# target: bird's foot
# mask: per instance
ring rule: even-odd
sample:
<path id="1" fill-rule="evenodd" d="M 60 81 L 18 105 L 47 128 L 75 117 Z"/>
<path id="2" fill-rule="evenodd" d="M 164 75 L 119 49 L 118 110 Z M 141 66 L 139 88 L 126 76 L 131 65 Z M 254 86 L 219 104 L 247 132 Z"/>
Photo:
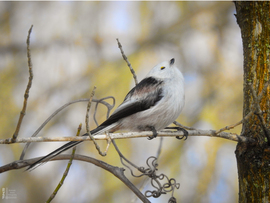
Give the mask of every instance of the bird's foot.
<path id="1" fill-rule="evenodd" d="M 167 127 L 164 129 L 174 129 L 178 131 L 182 131 L 183 132 L 183 136 L 179 137 L 181 136 L 176 136 L 176 139 L 183 139 L 183 137 L 185 141 L 186 140 L 188 136 L 188 131 L 186 129 L 179 127 Z"/>
<path id="2" fill-rule="evenodd" d="M 148 140 L 153 140 L 151 139 L 156 138 L 158 134 L 155 128 L 156 127 L 151 126 L 147 126 L 153 133 L 153 135 L 148 137 Z"/>

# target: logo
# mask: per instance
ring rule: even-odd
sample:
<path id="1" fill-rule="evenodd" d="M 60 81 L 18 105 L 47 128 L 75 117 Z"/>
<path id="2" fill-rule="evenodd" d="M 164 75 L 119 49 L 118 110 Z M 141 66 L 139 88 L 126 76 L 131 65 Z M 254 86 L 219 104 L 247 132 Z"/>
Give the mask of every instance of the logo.
<path id="1" fill-rule="evenodd" d="M 2 194 L 2 199 L 16 199 L 17 197 L 16 190 L 14 189 L 4 188 L 3 187 L 1 192 Z"/>

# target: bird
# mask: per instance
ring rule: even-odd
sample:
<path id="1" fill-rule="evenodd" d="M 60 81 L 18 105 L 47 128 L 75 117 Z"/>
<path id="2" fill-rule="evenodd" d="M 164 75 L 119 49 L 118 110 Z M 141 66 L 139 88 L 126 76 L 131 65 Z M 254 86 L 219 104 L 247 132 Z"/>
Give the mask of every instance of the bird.
<path id="1" fill-rule="evenodd" d="M 181 72 L 175 64 L 175 58 L 160 63 L 153 67 L 150 71 L 135 87 L 130 90 L 122 102 L 111 115 L 111 116 L 97 127 L 89 132 L 93 135 L 105 133 L 110 133 L 121 130 L 134 131 L 132 132 L 152 131 L 153 135 L 147 138 L 152 139 L 157 136 L 157 131 L 164 129 L 178 118 L 184 106 L 185 101 L 184 84 L 184 78 Z M 43 162 L 48 160 L 69 149 L 82 142 L 83 141 L 71 141 L 57 149 L 30 165 L 27 169 L 28 170 L 32 169 Z M 177 129 L 183 130 L 185 138 L 187 138 L 187 131 L 181 128 Z M 82 135 L 84 136 L 88 136 L 88 132 Z"/>

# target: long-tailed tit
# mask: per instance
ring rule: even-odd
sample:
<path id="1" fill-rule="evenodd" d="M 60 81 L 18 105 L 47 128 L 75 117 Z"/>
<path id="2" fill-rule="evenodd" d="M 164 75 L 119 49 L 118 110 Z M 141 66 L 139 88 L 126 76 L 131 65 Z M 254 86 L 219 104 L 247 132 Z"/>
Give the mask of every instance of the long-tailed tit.
<path id="1" fill-rule="evenodd" d="M 96 128 L 91 131 L 91 135 L 101 134 L 105 132 L 114 132 L 119 130 L 138 131 L 152 131 L 154 135 L 148 138 L 152 139 L 157 136 L 157 131 L 162 130 L 178 118 L 184 106 L 184 79 L 182 74 L 174 64 L 175 60 L 173 57 L 171 60 L 160 63 L 153 68 L 140 83 L 130 90 L 123 101 L 109 118 Z M 32 168 L 44 160 L 48 160 L 76 145 L 82 141 L 71 141 L 47 155 L 31 165 L 28 169 Z M 87 133 L 82 136 L 87 136 Z"/>

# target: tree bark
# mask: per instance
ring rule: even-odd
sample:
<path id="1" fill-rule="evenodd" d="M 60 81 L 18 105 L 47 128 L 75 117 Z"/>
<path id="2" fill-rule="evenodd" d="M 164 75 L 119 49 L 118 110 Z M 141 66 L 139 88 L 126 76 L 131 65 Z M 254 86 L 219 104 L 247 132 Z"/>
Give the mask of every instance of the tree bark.
<path id="1" fill-rule="evenodd" d="M 236 148 L 236 154 L 238 170 L 239 184 L 239 203 L 245 202 L 249 203 L 254 202 L 270 202 L 270 149 L 269 145 L 270 141 L 269 137 L 270 133 L 269 125 L 270 117 L 270 103 L 269 99 L 270 93 L 268 83 L 270 76 L 270 64 L 269 60 L 270 46 L 270 5 L 268 1 L 262 2 L 244 2 L 239 1 L 235 2 L 236 10 L 236 16 L 237 22 L 241 30 L 241 34 L 243 43 L 244 57 L 244 75 L 243 88 L 244 94 L 243 117 L 245 117 L 248 113 L 254 109 L 254 114 L 244 121 L 241 135 L 255 139 L 255 142 L 239 142 Z"/>

